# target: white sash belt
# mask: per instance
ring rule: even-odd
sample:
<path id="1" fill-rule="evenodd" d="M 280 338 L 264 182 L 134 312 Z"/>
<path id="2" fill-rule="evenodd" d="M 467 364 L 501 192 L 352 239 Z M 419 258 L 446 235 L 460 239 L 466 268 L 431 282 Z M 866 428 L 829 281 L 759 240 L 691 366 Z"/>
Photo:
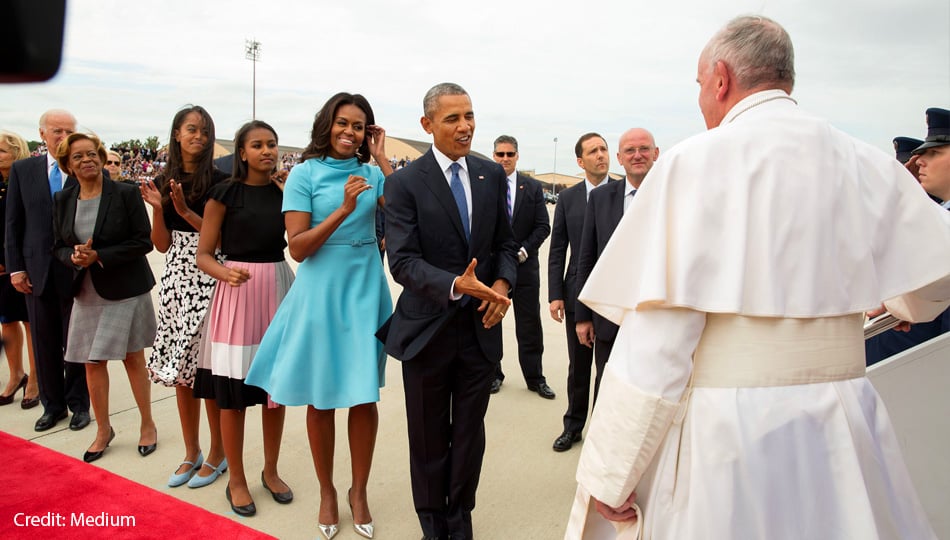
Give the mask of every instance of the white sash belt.
<path id="1" fill-rule="evenodd" d="M 753 387 L 784 386 L 836 381 L 865 376 L 865 358 L 862 314 L 808 319 L 749 317 L 732 314 L 715 314 L 709 313 L 701 339 L 694 354 L 692 387 Z"/>

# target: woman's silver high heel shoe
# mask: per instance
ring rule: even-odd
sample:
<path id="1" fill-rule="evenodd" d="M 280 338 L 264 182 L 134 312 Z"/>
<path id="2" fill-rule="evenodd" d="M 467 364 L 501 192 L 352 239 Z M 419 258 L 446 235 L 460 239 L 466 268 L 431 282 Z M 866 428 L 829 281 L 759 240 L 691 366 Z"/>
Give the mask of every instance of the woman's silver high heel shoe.
<path id="1" fill-rule="evenodd" d="M 360 524 L 354 523 L 353 526 L 356 532 L 360 535 L 371 540 L 374 536 L 374 525 L 373 521 L 366 524 Z"/>
<path id="2" fill-rule="evenodd" d="M 324 524 L 319 522 L 319 513 L 318 516 L 318 528 L 326 540 L 331 540 L 339 531 L 339 514 L 337 508 L 337 519 L 335 523 L 329 524 Z M 336 495 L 336 491 L 334 488 L 333 493 L 334 505 L 337 506 Z M 321 494 L 321 506 L 323 502 L 323 498 Z"/>
<path id="3" fill-rule="evenodd" d="M 354 529 L 359 535 L 372 540 L 374 536 L 374 522 L 372 519 L 369 523 L 361 524 L 355 522 L 355 515 L 353 512 L 350 495 L 350 491 L 348 490 L 347 498 L 351 513 L 354 517 L 354 523 L 353 525 Z"/>
<path id="4" fill-rule="evenodd" d="M 338 527 L 339 523 L 326 525 L 318 522 L 318 527 L 321 532 L 326 539 L 327 540 L 331 540 L 339 531 Z"/>

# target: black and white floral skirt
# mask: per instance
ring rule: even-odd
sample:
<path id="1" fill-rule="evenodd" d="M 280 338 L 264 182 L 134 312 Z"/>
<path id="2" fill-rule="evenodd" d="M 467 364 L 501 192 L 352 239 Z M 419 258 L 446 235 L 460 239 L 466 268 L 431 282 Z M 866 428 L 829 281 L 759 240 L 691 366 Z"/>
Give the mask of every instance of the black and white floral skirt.
<path id="1" fill-rule="evenodd" d="M 148 364 L 151 381 L 168 386 L 193 386 L 199 358 L 199 347 L 205 325 L 205 319 L 212 297 L 216 280 L 198 269 L 195 261 L 199 236 L 197 232 L 171 231 L 172 239 L 161 278 L 157 314 L 157 328 L 155 341 Z"/>

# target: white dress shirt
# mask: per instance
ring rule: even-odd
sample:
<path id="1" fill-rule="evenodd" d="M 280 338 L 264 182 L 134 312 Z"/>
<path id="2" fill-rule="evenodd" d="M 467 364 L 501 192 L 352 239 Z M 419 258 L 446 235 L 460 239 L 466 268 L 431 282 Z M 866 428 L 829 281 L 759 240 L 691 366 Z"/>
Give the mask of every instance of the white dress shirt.
<path id="1" fill-rule="evenodd" d="M 454 161 L 440 151 L 433 145 L 431 148 L 434 156 L 448 183 L 451 188 L 451 163 L 458 163 L 460 166 L 458 173 L 465 193 L 468 213 L 469 227 L 471 231 L 472 200 L 470 180 L 467 168 L 467 160 L 463 157 L 456 161 Z M 463 295 L 455 292 L 455 282 L 458 278 L 452 282 L 449 296 L 451 300 L 457 300 L 461 299 Z"/>
<path id="2" fill-rule="evenodd" d="M 632 186 L 628 181 L 624 180 L 625 184 L 624 192 L 623 207 L 623 212 L 626 213 L 628 208 L 632 201 L 637 189 Z"/>

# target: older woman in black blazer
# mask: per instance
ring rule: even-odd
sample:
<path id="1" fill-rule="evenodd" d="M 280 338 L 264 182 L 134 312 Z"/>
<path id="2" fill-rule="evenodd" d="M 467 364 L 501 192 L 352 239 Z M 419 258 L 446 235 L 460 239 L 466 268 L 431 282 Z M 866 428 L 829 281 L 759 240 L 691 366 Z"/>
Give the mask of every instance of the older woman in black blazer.
<path id="1" fill-rule="evenodd" d="M 98 427 L 95 441 L 84 454 L 84 460 L 89 463 L 100 458 L 115 435 L 110 423 L 108 408 L 109 377 L 106 360 L 123 359 L 134 397 L 141 415 L 141 424 L 138 451 L 143 457 L 153 452 L 157 444 L 157 432 L 151 413 L 149 380 L 145 365 L 144 348 L 151 345 L 155 334 L 155 318 L 150 293 L 155 281 L 145 256 L 151 249 L 150 226 L 142 198 L 135 186 L 104 181 L 102 172 L 106 152 L 99 139 L 89 134 L 73 133 L 59 146 L 57 156 L 61 169 L 77 178 L 78 182 L 54 195 L 54 254 L 62 262 L 75 270 L 73 285 L 74 302 L 70 319 L 65 358 L 67 362 L 84 363 L 91 403 Z"/>

